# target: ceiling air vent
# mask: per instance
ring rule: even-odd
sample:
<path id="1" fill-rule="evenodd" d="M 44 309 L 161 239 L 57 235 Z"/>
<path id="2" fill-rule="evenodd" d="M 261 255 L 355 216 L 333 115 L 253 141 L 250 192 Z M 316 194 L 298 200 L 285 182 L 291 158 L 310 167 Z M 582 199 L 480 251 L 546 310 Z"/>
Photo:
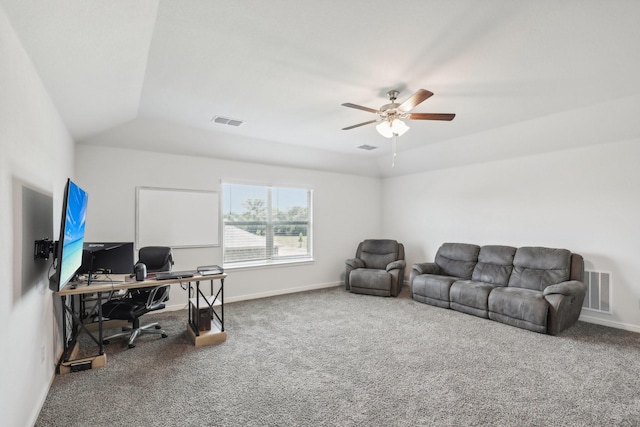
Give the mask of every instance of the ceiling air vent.
<path id="1" fill-rule="evenodd" d="M 219 124 L 223 124 L 237 127 L 241 126 L 244 122 L 245 121 L 219 116 L 213 116 L 215 117 L 211 120 L 215 123 Z"/>
<path id="2" fill-rule="evenodd" d="M 365 144 L 363 145 L 357 147 L 357 148 L 369 151 L 373 150 L 378 148 L 378 147 Z"/>

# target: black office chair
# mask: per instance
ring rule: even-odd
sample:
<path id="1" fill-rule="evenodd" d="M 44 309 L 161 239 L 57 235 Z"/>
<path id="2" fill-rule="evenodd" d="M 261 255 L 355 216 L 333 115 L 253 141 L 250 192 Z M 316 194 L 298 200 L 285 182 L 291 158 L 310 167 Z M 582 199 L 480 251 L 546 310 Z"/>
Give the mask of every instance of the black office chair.
<path id="1" fill-rule="evenodd" d="M 139 249 L 139 256 L 138 263 L 144 263 L 148 273 L 155 272 L 171 271 L 174 263 L 173 261 L 171 248 L 162 246 L 147 246 Z"/>
<path id="2" fill-rule="evenodd" d="M 171 271 L 174 263 L 172 256 L 172 252 L 170 247 L 156 246 L 140 247 L 138 254 L 138 259 L 137 263 L 141 263 L 145 264 L 147 273 L 166 272 Z M 130 296 L 140 302 L 147 301 L 149 294 L 154 287 L 131 289 Z"/>
<path id="3" fill-rule="evenodd" d="M 135 347 L 134 340 L 141 334 L 159 334 L 164 338 L 168 337 L 166 333 L 157 322 L 140 326 L 140 317 L 149 312 L 165 308 L 165 303 L 169 298 L 170 285 L 162 285 L 131 289 L 123 298 L 110 300 L 102 305 L 103 317 L 111 319 L 126 320 L 132 323 L 132 327 L 124 327 L 123 332 L 104 338 L 103 343 L 108 344 L 110 340 L 118 337 L 129 336 L 128 348 Z M 147 267 L 147 272 L 171 271 L 173 263 L 171 248 L 154 246 L 152 247 L 144 247 L 139 250 L 139 258 L 138 263 L 144 263 Z"/>

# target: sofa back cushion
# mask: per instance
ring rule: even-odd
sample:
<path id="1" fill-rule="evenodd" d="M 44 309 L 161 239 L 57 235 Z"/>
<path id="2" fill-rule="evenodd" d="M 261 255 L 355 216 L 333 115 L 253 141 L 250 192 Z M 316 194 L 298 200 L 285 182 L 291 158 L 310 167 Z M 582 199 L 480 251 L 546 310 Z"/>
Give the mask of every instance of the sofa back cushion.
<path id="1" fill-rule="evenodd" d="M 558 249 L 539 247 L 522 247 L 517 249 L 513 262 L 514 268 L 510 278 L 508 286 L 528 289 L 542 291 L 548 286 L 569 280 L 571 263 L 571 251 L 564 249 Z"/>
<path id="2" fill-rule="evenodd" d="M 478 256 L 480 249 L 478 245 L 459 243 L 444 243 L 438 250 L 435 259 L 435 263 L 439 266 L 441 275 L 451 276 L 466 279 L 471 279 L 472 274 L 478 260 Z"/>
<path id="3" fill-rule="evenodd" d="M 513 269 L 513 262 L 516 251 L 516 247 L 506 246 L 488 245 L 481 247 L 478 257 L 478 262 L 473 271 L 472 280 L 493 284 L 499 286 L 507 286 Z"/>
<path id="4" fill-rule="evenodd" d="M 370 239 L 362 242 L 357 257 L 363 260 L 366 268 L 385 269 L 388 264 L 396 260 L 403 259 L 404 255 L 403 253 L 401 258 L 399 256 L 399 243 L 394 240 L 377 239 L 379 240 Z"/>
<path id="5" fill-rule="evenodd" d="M 584 260 L 582 256 L 573 252 L 571 255 L 571 267 L 569 280 L 576 280 L 584 282 Z"/>

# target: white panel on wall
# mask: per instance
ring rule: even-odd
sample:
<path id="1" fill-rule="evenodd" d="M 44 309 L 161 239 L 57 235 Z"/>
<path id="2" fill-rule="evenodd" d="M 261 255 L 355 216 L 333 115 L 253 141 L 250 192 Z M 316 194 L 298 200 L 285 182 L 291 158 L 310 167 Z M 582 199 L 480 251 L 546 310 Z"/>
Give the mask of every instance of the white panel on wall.
<path id="1" fill-rule="evenodd" d="M 175 189 L 148 187 L 136 187 L 136 248 L 147 246 L 193 247 L 220 246 L 219 199 L 218 192 L 211 191 Z"/>

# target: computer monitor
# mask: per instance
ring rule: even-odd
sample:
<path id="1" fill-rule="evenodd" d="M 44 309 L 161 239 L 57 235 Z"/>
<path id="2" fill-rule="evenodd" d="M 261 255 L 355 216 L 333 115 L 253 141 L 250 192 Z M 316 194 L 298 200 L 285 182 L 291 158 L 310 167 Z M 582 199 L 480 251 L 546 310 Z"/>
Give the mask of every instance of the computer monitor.
<path id="1" fill-rule="evenodd" d="M 84 242 L 83 249 L 82 265 L 78 271 L 79 274 L 101 273 L 108 274 L 133 274 L 134 268 L 134 242 Z"/>

